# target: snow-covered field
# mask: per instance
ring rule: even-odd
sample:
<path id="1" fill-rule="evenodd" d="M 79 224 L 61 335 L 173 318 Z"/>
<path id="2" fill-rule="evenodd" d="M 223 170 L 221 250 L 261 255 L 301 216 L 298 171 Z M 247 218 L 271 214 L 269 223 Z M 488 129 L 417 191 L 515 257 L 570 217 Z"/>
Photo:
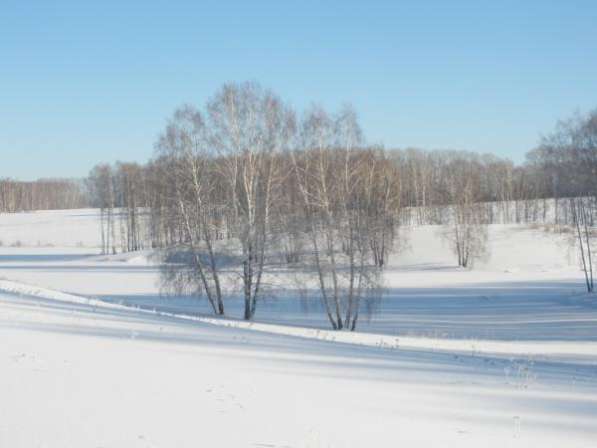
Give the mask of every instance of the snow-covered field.
<path id="1" fill-rule="evenodd" d="M 357 333 L 331 333 L 316 297 L 297 294 L 291 274 L 277 270 L 269 296 L 258 306 L 255 324 L 239 321 L 240 301 L 233 296 L 227 300 L 228 319 L 212 319 L 203 300 L 159 296 L 159 269 L 150 252 L 111 256 L 99 256 L 97 215 L 94 209 L 0 215 L 0 322 L 0 447 L 225 447 L 498 446 L 597 447 L 597 299 L 585 294 L 575 255 L 568 250 L 564 237 L 521 226 L 491 226 L 491 257 L 470 271 L 455 268 L 454 258 L 432 225 L 410 229 L 409 249 L 393 257 L 384 277 L 388 293 L 364 315 Z"/>

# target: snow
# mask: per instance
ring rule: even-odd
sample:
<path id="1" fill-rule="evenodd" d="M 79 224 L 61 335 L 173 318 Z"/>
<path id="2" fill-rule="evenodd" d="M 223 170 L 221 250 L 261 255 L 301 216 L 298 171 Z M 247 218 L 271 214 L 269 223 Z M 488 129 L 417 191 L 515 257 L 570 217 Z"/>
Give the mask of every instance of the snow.
<path id="1" fill-rule="evenodd" d="M 0 225 L 1 231 L 0 240 L 4 246 L 16 246 L 39 247 L 55 246 L 60 247 L 100 247 L 99 235 L 100 230 L 99 211 L 95 209 L 76 209 L 78 210 L 40 211 L 25 213 L 1 214 L 0 219 Z"/>
<path id="2" fill-rule="evenodd" d="M 241 322 L 239 298 L 227 298 L 228 318 L 209 317 L 204 300 L 159 296 L 159 267 L 152 252 L 103 256 L 98 253 L 97 211 L 70 210 L 0 216 L 0 293 L 0 447 L 229 447 L 493 446 L 592 447 L 597 437 L 597 300 L 583 292 L 582 276 L 563 236 L 521 226 L 491 226 L 492 257 L 472 270 L 459 270 L 433 225 L 410 229 L 410 248 L 393 258 L 384 278 L 389 292 L 362 321 L 358 333 L 331 332 L 314 295 L 300 299 L 291 274 L 280 269 L 271 272 L 272 296 L 258 305 L 256 322 Z"/>
<path id="3" fill-rule="evenodd" d="M 514 356 L 538 359 L 561 360 L 595 364 L 595 356 L 597 352 L 597 341 L 518 341 L 514 344 L 510 341 L 466 339 L 455 339 L 403 336 L 357 332 L 341 332 L 311 328 L 227 319 L 225 318 L 171 313 L 157 309 L 140 308 L 88 298 L 4 280 L 0 280 L 0 290 L 20 296 L 28 296 L 76 304 L 85 304 L 94 307 L 123 310 L 135 309 L 139 312 L 232 328 L 249 329 L 274 334 L 327 341 L 390 349 L 424 349 L 432 351 L 441 351 L 464 354 L 504 356 L 509 358 Z"/>
<path id="4" fill-rule="evenodd" d="M 539 442 L 543 446 L 588 446 L 596 435 L 594 419 L 597 402 L 594 368 L 509 361 L 483 357 L 464 357 L 435 353 L 385 350 L 324 342 L 188 322 L 146 313 L 86 305 L 67 306 L 63 302 L 5 294 L 0 301 L 0 332 L 4 342 L 0 347 L 2 404 L 0 408 L 0 446 L 106 446 L 318 446 L 528 446 Z"/>

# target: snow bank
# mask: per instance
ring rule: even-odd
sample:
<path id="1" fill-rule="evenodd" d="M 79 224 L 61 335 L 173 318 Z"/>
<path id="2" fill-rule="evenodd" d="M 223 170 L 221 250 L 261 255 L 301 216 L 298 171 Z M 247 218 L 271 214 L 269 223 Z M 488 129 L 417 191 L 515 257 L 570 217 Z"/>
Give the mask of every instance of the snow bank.
<path id="1" fill-rule="evenodd" d="M 176 313 L 172 313 L 111 303 L 96 299 L 83 297 L 43 288 L 0 279 L 0 290 L 9 293 L 90 306 L 138 312 L 198 322 L 207 324 L 288 336 L 387 349 L 400 349 L 445 352 L 474 355 L 486 355 L 516 358 L 549 359 L 550 361 L 584 363 L 597 365 L 597 341 L 506 341 L 471 339 L 453 339 L 387 335 L 356 332 L 344 332 L 294 326 L 244 321 L 224 318 L 204 316 L 194 316 Z"/>

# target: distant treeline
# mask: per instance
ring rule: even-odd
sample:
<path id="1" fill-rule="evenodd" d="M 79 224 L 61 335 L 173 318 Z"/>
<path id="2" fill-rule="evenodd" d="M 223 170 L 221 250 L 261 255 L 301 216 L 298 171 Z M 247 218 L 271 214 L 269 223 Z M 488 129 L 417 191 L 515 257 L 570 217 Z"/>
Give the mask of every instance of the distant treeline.
<path id="1" fill-rule="evenodd" d="M 394 219 L 408 225 L 443 224 L 446 220 L 446 211 L 466 191 L 471 203 L 486 204 L 485 221 L 489 223 L 537 223 L 574 224 L 568 197 L 597 197 L 597 111 L 558 124 L 553 133 L 541 139 L 539 146 L 528 153 L 526 162 L 520 165 L 493 155 L 451 150 L 391 149 L 363 145 L 360 135 L 351 151 L 348 167 L 342 165 L 338 155 L 344 149 L 338 144 L 337 125 L 324 110 L 310 111 L 311 123 L 293 123 L 290 132 L 294 134 L 284 148 L 273 153 L 260 153 L 260 157 L 271 158 L 277 169 L 286 175 L 276 177 L 276 199 L 283 204 L 293 204 L 290 210 L 295 211 L 301 192 L 297 176 L 297 160 L 315 152 L 319 143 L 325 151 L 330 186 L 335 192 L 342 178 L 334 174 L 346 169 L 358 171 L 363 160 L 370 160 L 376 170 L 369 172 L 385 183 L 384 188 L 391 188 L 391 204 Z M 131 163 L 103 164 L 96 166 L 87 180 L 87 194 L 91 205 L 102 209 L 111 217 L 117 210 L 124 223 L 117 226 L 131 235 L 127 237 L 115 237 L 114 223 L 106 232 L 105 239 L 108 246 L 120 245 L 125 250 L 151 246 L 163 246 L 181 238 L 180 224 L 163 210 L 177 206 L 177 199 L 172 190 L 177 182 L 195 182 L 192 176 L 174 165 L 172 152 L 166 155 L 163 149 L 167 139 L 178 139 L 167 144 L 179 151 L 177 158 L 184 157 L 190 146 L 206 165 L 202 165 L 201 182 L 209 178 L 209 190 L 215 194 L 222 214 L 218 221 L 219 232 L 230 235 L 233 231 L 227 228 L 229 207 L 224 193 L 230 180 L 224 168 L 230 163 L 225 153 L 217 149 L 214 142 L 196 134 L 204 132 L 205 123 L 193 123 L 201 115 L 188 106 L 176 112 L 157 146 L 156 157 L 146 164 Z M 316 125 L 323 129 L 320 136 L 307 138 L 307 127 Z M 243 185 L 240 178 L 235 180 L 238 189 Z M 140 228 L 143 220 L 150 222 L 146 228 Z M 312 183 L 318 181 L 311 176 L 305 181 Z"/>
<path id="2" fill-rule="evenodd" d="M 559 122 L 554 131 L 542 139 L 538 147 L 527 154 L 527 161 L 523 168 L 535 184 L 536 194 L 542 197 L 550 196 L 554 198 L 588 196 L 597 196 L 597 110 L 585 115 L 578 114 L 567 120 Z"/>
<path id="3" fill-rule="evenodd" d="M 528 153 L 524 165 L 515 165 L 512 161 L 492 155 L 450 150 L 388 149 L 365 147 L 356 150 L 368 151 L 372 149 L 385 152 L 384 162 L 392 168 L 400 188 L 398 202 L 402 208 L 411 208 L 406 217 L 414 224 L 441 223 L 441 207 L 448 205 L 454 200 L 452 189 L 456 177 L 465 177 L 475 192 L 475 202 L 512 202 L 551 198 L 555 199 L 584 196 L 597 196 L 597 110 L 587 115 L 577 115 L 558 124 L 554 132 L 541 139 L 539 146 Z M 65 179 L 42 179 L 35 181 L 20 181 L 8 178 L 0 180 L 0 212 L 10 212 L 88 207 L 111 207 L 115 208 L 150 207 L 157 197 L 155 174 L 161 162 L 158 157 L 147 164 L 123 163 L 98 165 L 85 181 Z M 535 221 L 547 210 L 511 212 L 505 209 L 499 221 L 521 222 Z M 521 203 L 518 208 L 525 209 Z"/>
<path id="4" fill-rule="evenodd" d="M 81 208 L 89 205 L 89 198 L 84 183 L 80 181 L 64 179 L 42 179 L 35 181 L 21 181 L 10 179 L 0 179 L 0 212 L 11 213 L 25 211 Z"/>
<path id="5" fill-rule="evenodd" d="M 489 223 L 518 223 L 566 221 L 569 215 L 558 212 L 565 208 L 565 201 L 546 201 L 557 197 L 558 189 L 554 189 L 550 170 L 536 163 L 517 166 L 509 160 L 492 156 L 460 151 L 388 150 L 378 147 L 359 146 L 351 149 L 348 168 L 351 173 L 363 172 L 362 164 L 368 164 L 367 174 L 382 184 L 375 185 L 377 195 L 388 195 L 377 205 L 391 208 L 392 219 L 406 225 L 445 224 L 449 206 L 459 201 L 464 194 L 471 203 L 485 204 L 485 221 Z M 230 179 L 224 174 L 226 166 L 231 162 L 225 157 L 201 153 L 193 162 L 198 163 L 201 156 L 201 172 L 187 173 L 180 164 L 191 166 L 191 160 L 174 163 L 172 154 L 166 156 L 161 150 L 155 159 L 146 164 L 131 163 L 101 164 L 93 169 L 87 181 L 90 205 L 104 211 L 106 227 L 104 238 L 107 251 L 132 250 L 150 246 L 161 247 L 183 238 L 181 224 L 175 212 L 180 203 L 175 189 L 181 181 L 190 189 L 196 181 L 213 196 L 203 198 L 206 207 L 212 205 L 220 210 L 217 227 L 222 236 L 235 233 L 228 227 L 234 220 L 227 215 L 234 211 L 230 206 L 232 199 L 226 196 Z M 313 177 L 320 167 L 312 160 L 317 154 L 325 165 L 327 187 L 337 193 L 341 179 L 337 174 L 347 169 L 342 158 L 342 149 L 328 142 L 321 153 L 311 148 L 304 148 L 268 155 L 279 173 L 276 177 L 276 200 L 281 204 L 273 209 L 284 213 L 296 213 L 302 194 L 297 175 L 298 161 L 309 165 L 304 181 L 311 187 L 322 180 Z M 241 188 L 241 174 L 236 172 L 236 189 Z M 119 237 L 119 230 L 125 230 L 129 236 Z M 366 181 L 359 179 L 355 189 Z M 117 217 L 123 222 L 112 222 Z M 198 181 L 192 175 L 202 176 Z"/>

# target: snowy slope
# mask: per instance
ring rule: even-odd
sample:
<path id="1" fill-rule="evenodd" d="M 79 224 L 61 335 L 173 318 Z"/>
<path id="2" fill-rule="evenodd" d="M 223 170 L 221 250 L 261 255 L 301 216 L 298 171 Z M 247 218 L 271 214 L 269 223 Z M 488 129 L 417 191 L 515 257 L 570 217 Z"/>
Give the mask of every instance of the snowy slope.
<path id="1" fill-rule="evenodd" d="M 5 280 L 0 280 L 0 291 L 21 297 L 30 297 L 47 300 L 64 302 L 68 304 L 87 305 L 97 308 L 125 311 L 136 311 L 142 314 L 148 314 L 181 320 L 238 329 L 245 329 L 279 335 L 296 337 L 393 350 L 423 350 L 435 352 L 446 352 L 460 355 L 483 356 L 489 355 L 508 359 L 517 358 L 579 364 L 597 365 L 597 341 L 562 340 L 507 341 L 480 339 L 456 339 L 403 336 L 358 332 L 342 332 L 312 328 L 266 323 L 200 315 L 173 313 L 157 309 L 141 308 L 136 306 L 89 298 Z"/>
<path id="2" fill-rule="evenodd" d="M 161 316 L 5 294 L 0 295 L 0 373 L 0 446 L 20 447 L 246 447 L 435 447 L 504 447 L 589 447 L 597 437 L 597 386 L 594 368 L 558 364 L 368 348 L 181 321 Z"/>
<path id="3" fill-rule="evenodd" d="M 100 234 L 99 211 L 95 209 L 77 209 L 75 210 L 53 210 L 22 213 L 6 213 L 0 214 L 0 241 L 4 247 L 16 246 L 37 247 L 57 246 L 62 247 L 86 247 L 95 248 L 100 247 Z"/>
<path id="4" fill-rule="evenodd" d="M 464 447 L 492 446 L 593 447 L 597 432 L 597 301 L 583 292 L 582 280 L 574 255 L 568 251 L 564 237 L 521 226 L 491 226 L 492 257 L 472 270 L 459 270 L 433 225 L 410 229 L 410 248 L 393 257 L 384 277 L 388 293 L 363 316 L 357 334 L 330 332 L 316 295 L 299 295 L 293 275 L 280 269 L 270 272 L 268 282 L 275 286 L 258 306 L 256 323 L 239 322 L 241 303 L 236 296 L 226 298 L 228 319 L 212 319 L 204 301 L 194 298 L 161 297 L 159 293 L 159 268 L 151 252 L 103 256 L 98 253 L 97 211 L 75 210 L 0 216 L 0 317 L 0 447 L 243 447 L 362 447 L 377 446 Z"/>

